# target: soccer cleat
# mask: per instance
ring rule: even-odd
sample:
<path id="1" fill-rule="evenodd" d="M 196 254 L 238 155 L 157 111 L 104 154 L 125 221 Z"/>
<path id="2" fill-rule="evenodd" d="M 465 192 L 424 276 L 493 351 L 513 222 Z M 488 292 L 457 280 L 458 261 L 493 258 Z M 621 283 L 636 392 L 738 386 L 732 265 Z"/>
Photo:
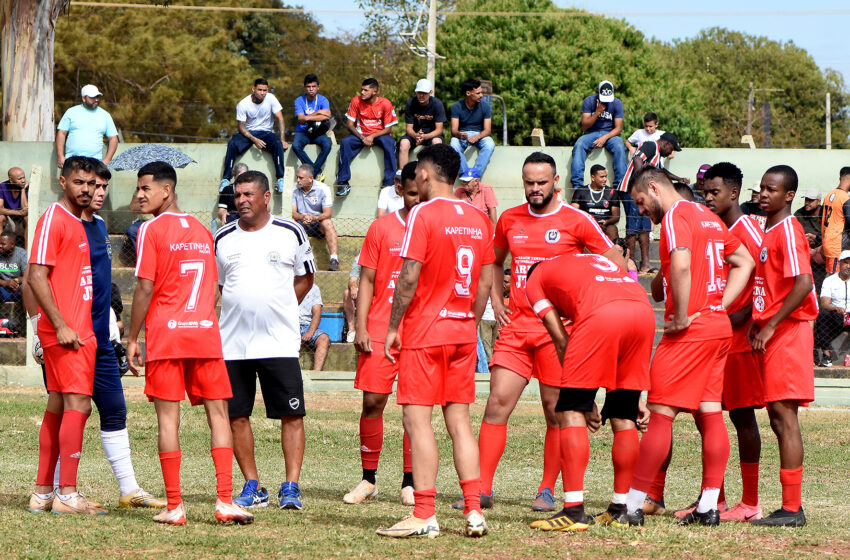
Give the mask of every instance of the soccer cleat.
<path id="1" fill-rule="evenodd" d="M 174 525 L 178 526 L 182 526 L 186 524 L 186 519 L 184 506 L 181 501 L 177 508 L 170 510 L 166 507 L 158 514 L 153 517 L 153 520 L 157 523 Z"/>
<path id="2" fill-rule="evenodd" d="M 677 519 L 681 519 L 696 510 L 696 509 L 699 504 L 699 499 L 698 499 L 685 508 L 679 509 L 680 510 L 675 510 L 673 514 Z"/>
<path id="3" fill-rule="evenodd" d="M 228 524 L 233 523 L 242 525 L 251 524 L 254 520 L 254 516 L 237 505 L 233 503 L 227 503 L 217 500 L 215 512 L 215 516 L 218 522 L 222 524 Z"/>
<path id="4" fill-rule="evenodd" d="M 642 509 L 644 515 L 653 516 L 660 516 L 665 514 L 666 509 L 663 501 L 657 501 L 651 498 L 647 497 L 644 502 Z"/>
<path id="5" fill-rule="evenodd" d="M 411 515 L 406 517 L 391 527 L 379 529 L 375 532 L 380 536 L 397 538 L 420 537 L 435 538 L 439 536 L 440 530 L 435 516 L 425 519 L 420 519 Z"/>
<path id="6" fill-rule="evenodd" d="M 122 495 L 119 499 L 119 508 L 151 508 L 160 509 L 166 507 L 166 503 L 156 498 L 147 492 L 140 488 L 135 491 L 125 495 Z"/>
<path id="7" fill-rule="evenodd" d="M 594 516 L 594 523 L 603 526 L 609 526 L 617 528 L 629 528 L 629 519 L 626 513 L 626 508 L 624 504 L 609 504 L 609 505 L 606 511 Z"/>
<path id="8" fill-rule="evenodd" d="M 108 513 L 105 508 L 97 507 L 87 500 L 85 496 L 80 492 L 76 492 L 69 495 L 67 499 L 63 500 L 57 495 L 54 499 L 52 505 L 51 512 L 55 514 L 74 514 L 97 515 L 105 515 Z"/>
<path id="9" fill-rule="evenodd" d="M 365 480 L 361 480 L 357 486 L 349 492 L 344 495 L 343 502 L 347 504 L 359 504 L 364 502 L 364 501 L 376 499 L 378 494 L 377 484 L 373 484 Z"/>
<path id="10" fill-rule="evenodd" d="M 695 509 L 683 517 L 678 520 L 678 525 L 682 526 L 696 524 L 713 527 L 719 526 L 720 522 L 720 512 L 716 509 L 712 509 L 706 512 L 701 513 Z"/>
<path id="11" fill-rule="evenodd" d="M 644 513 L 642 509 L 638 509 L 632 514 L 627 513 L 626 515 L 629 527 L 643 526 L 645 521 L 645 517 Z"/>
<path id="12" fill-rule="evenodd" d="M 340 182 L 342 183 L 337 183 L 336 188 L 336 196 L 344 197 L 348 195 L 351 190 L 351 185 L 347 182 Z"/>
<path id="13" fill-rule="evenodd" d="M 279 509 L 294 509 L 301 510 L 302 506 L 301 497 L 302 497 L 298 483 L 287 481 L 282 484 L 278 494 L 279 500 Z"/>
<path id="14" fill-rule="evenodd" d="M 480 494 L 480 504 L 482 509 L 492 509 L 494 504 L 494 494 L 492 491 L 491 494 Z M 465 506 L 463 497 L 461 499 L 451 505 L 453 509 L 463 510 Z"/>
<path id="15" fill-rule="evenodd" d="M 825 358 L 824 359 L 821 363 L 822 368 L 823 367 L 830 368 L 833 366 L 831 359 Z"/>
<path id="16" fill-rule="evenodd" d="M 806 518 L 802 507 L 796 512 L 792 512 L 781 508 L 775 511 L 768 516 L 757 520 L 752 520 L 751 525 L 779 527 L 803 527 L 806 523 Z"/>
<path id="17" fill-rule="evenodd" d="M 250 480 L 245 482 L 240 495 L 233 499 L 234 503 L 243 508 L 260 507 L 267 507 L 269 502 L 269 494 L 265 487 L 259 487 L 257 480 Z"/>
<path id="18" fill-rule="evenodd" d="M 542 531 L 577 532 L 585 531 L 593 522 L 593 518 L 586 515 L 582 509 L 580 512 L 571 512 L 565 509 L 554 516 L 547 519 L 535 521 L 531 525 L 531 529 L 538 529 Z"/>
<path id="19" fill-rule="evenodd" d="M 48 498 L 41 498 L 38 493 L 33 493 L 30 498 L 27 510 L 32 513 L 44 513 L 50 511 L 54 500 L 54 492 L 51 491 L 48 495 L 47 493 Z"/>
<path id="20" fill-rule="evenodd" d="M 328 270 L 331 271 L 338 271 L 339 269 L 339 263 L 338 259 L 334 258 L 330 258 Z"/>
<path id="21" fill-rule="evenodd" d="M 541 512 L 550 512 L 555 510 L 555 499 L 550 489 L 545 488 L 539 493 L 538 493 L 533 502 L 531 507 L 532 511 Z"/>
<path id="22" fill-rule="evenodd" d="M 324 183 L 326 178 L 326 176 L 324 173 L 320 172 L 319 171 L 315 177 L 316 181 L 317 180 L 320 182 Z"/>
<path id="23" fill-rule="evenodd" d="M 275 184 L 275 188 L 276 192 L 281 193 L 283 192 L 284 188 L 284 179 L 282 178 L 278 178 Z"/>
<path id="24" fill-rule="evenodd" d="M 400 501 L 402 505 L 409 506 L 415 506 L 414 490 L 413 486 L 404 486 L 401 490 L 400 497 Z"/>
<path id="25" fill-rule="evenodd" d="M 465 515 L 466 523 L 464 534 L 468 537 L 481 537 L 487 534 L 487 526 L 483 515 L 479 510 L 474 510 Z"/>
<path id="26" fill-rule="evenodd" d="M 723 522 L 735 521 L 740 522 L 749 522 L 761 519 L 763 518 L 763 511 L 760 505 L 752 506 L 739 502 L 738 504 L 720 514 L 720 521 Z"/>

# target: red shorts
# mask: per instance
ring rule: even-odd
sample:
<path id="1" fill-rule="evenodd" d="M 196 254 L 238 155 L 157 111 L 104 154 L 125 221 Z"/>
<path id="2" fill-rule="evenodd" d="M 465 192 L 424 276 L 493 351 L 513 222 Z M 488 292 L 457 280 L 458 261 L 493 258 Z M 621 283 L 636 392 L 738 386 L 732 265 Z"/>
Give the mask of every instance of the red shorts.
<path id="1" fill-rule="evenodd" d="M 46 387 L 48 391 L 79 394 L 91 396 L 93 392 L 94 376 L 97 346 L 96 338 L 92 337 L 84 342 L 85 344 L 76 350 L 56 344 L 43 348 L 43 352 L 45 367 Z"/>
<path id="2" fill-rule="evenodd" d="M 730 344 L 730 338 L 696 341 L 669 342 L 663 338 L 656 348 L 651 364 L 650 373 L 651 387 L 646 400 L 650 403 L 661 404 L 687 410 L 696 410 L 701 402 L 722 402 L 724 373 L 727 352 Z"/>
<path id="3" fill-rule="evenodd" d="M 183 359 L 163 359 L 147 361 L 145 365 L 145 393 L 149 400 L 158 399 L 169 401 L 182 401 L 188 393 L 190 403 L 194 406 L 201 404 L 204 399 L 215 400 L 230 399 L 233 395 L 227 370 L 223 358 L 202 359 L 198 358 L 185 358 Z"/>
<path id="4" fill-rule="evenodd" d="M 546 330 L 530 332 L 523 332 L 509 325 L 501 329 L 499 336 L 494 345 L 490 368 L 501 366 L 529 380 L 532 376 L 538 379 L 540 383 L 560 388 L 562 368 L 552 339 Z"/>
<path id="5" fill-rule="evenodd" d="M 590 389 L 603 387 L 609 390 L 621 389 L 646 390 L 650 385 L 649 368 L 655 329 L 655 316 L 649 305 L 627 301 L 614 301 L 597 308 L 587 317 L 581 319 L 573 326 L 566 352 L 560 387 Z"/>
<path id="6" fill-rule="evenodd" d="M 384 354 L 385 346 L 383 342 L 377 342 L 372 340 L 372 353 L 363 353 L 359 354 L 354 384 L 354 388 L 367 392 L 381 394 L 391 394 L 399 369 L 399 350 L 393 349 L 390 353 L 396 361 L 395 365 L 387 359 Z"/>
<path id="7" fill-rule="evenodd" d="M 764 401 L 768 403 L 785 400 L 793 400 L 802 403 L 808 403 L 814 400 L 814 375 L 812 355 L 813 355 L 813 331 L 808 321 L 788 319 L 782 321 L 767 345 L 766 352 L 762 356 L 762 373 L 764 384 Z"/>
<path id="8" fill-rule="evenodd" d="M 746 352 L 737 352 L 728 354 L 725 367 L 722 404 L 724 410 L 734 410 L 740 408 L 761 408 L 765 406 L 761 356 L 751 350 Z"/>
<path id="9" fill-rule="evenodd" d="M 472 403 L 475 399 L 475 367 L 477 363 L 477 343 L 469 343 L 428 347 L 424 348 L 402 349 L 399 360 L 399 368 L 397 390 L 397 404 L 404 404 L 429 406 L 434 405 L 445 405 L 449 403 Z"/>

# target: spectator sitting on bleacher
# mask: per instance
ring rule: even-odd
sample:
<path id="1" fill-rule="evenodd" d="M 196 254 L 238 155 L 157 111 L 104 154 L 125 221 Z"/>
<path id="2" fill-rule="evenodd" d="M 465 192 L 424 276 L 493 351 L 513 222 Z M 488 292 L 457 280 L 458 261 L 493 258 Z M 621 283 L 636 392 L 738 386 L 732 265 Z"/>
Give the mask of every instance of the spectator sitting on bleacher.
<path id="1" fill-rule="evenodd" d="M 232 172 L 233 179 L 229 184 L 221 189 L 218 200 L 217 217 L 220 225 L 224 225 L 238 219 L 238 212 L 235 203 L 235 195 L 234 186 L 236 178 L 243 173 L 249 170 L 247 164 L 241 162 L 234 165 Z"/>
<path id="2" fill-rule="evenodd" d="M 620 217 L 620 203 L 617 191 L 607 185 L 607 170 L 603 165 L 596 164 L 591 167 L 590 174 L 590 183 L 585 185 L 573 192 L 571 201 L 571 205 L 591 215 L 602 230 L 612 241 L 618 239 L 618 231 L 617 227 Z"/>
<path id="3" fill-rule="evenodd" d="M 820 310 L 815 324 L 814 335 L 815 341 L 814 348 L 822 350 L 822 360 L 815 364 L 825 367 L 832 367 L 832 356 L 831 343 L 839 334 L 850 326 L 848 312 L 850 308 L 850 299 L 848 295 L 850 288 L 850 250 L 844 250 L 839 257 L 838 272 L 829 276 L 824 279 L 820 293 Z"/>
<path id="4" fill-rule="evenodd" d="M 401 183 L 402 170 L 398 169 L 395 173 L 393 186 L 383 187 L 379 194 L 377 209 L 377 216 L 380 217 L 388 213 L 394 212 L 402 208 L 404 204 L 402 193 L 402 181 Z"/>
<path id="5" fill-rule="evenodd" d="M 491 136 L 491 106 L 489 102 L 482 101 L 483 94 L 480 80 L 474 79 L 468 79 L 461 84 L 462 99 L 453 104 L 451 110 L 451 138 L 450 145 L 460 156 L 460 175 L 464 175 L 469 167 L 466 160 L 465 151 L 469 145 L 473 145 L 479 150 L 474 166 L 482 177 L 495 148 L 495 143 Z"/>
<path id="6" fill-rule="evenodd" d="M 10 231 L 5 231 L 0 234 L 0 295 L 4 302 L 21 302 L 21 286 L 23 282 L 23 277 L 27 267 L 27 254 L 25 250 L 16 246 L 16 234 Z"/>
<path id="7" fill-rule="evenodd" d="M 329 271 L 339 271 L 339 262 L 337 252 L 337 244 L 338 240 L 332 219 L 332 213 L 333 199 L 328 186 L 315 179 L 313 169 L 309 164 L 303 164 L 297 169 L 296 176 L 297 188 L 293 189 L 292 208 L 292 219 L 302 224 L 309 237 L 325 238 L 329 253 Z"/>
<path id="8" fill-rule="evenodd" d="M 812 249 L 820 246 L 822 230 L 821 227 L 822 216 L 821 201 L 821 193 L 816 189 L 808 189 L 804 195 L 804 206 L 797 210 L 794 215 L 803 227 L 809 245 Z"/>
<path id="9" fill-rule="evenodd" d="M 329 102 L 325 96 L 319 94 L 319 80 L 315 74 L 308 74 L 304 79 L 304 88 L 305 94 L 295 99 L 294 104 L 296 117 L 298 122 L 295 133 L 292 148 L 301 163 L 313 166 L 316 175 L 319 180 L 324 181 L 323 166 L 332 149 L 332 140 L 327 134 L 334 122 L 331 114 Z M 315 161 L 311 160 L 303 148 L 308 144 L 316 144 L 320 151 Z"/>
<path id="10" fill-rule="evenodd" d="M 356 331 L 356 303 L 358 295 L 361 270 L 359 263 L 360 252 L 353 260 L 349 275 L 348 285 L 343 295 L 343 312 L 347 327 L 347 331 L 346 342 L 353 343 L 355 339 Z"/>
<path id="11" fill-rule="evenodd" d="M 489 216 L 494 228 L 497 220 L 497 211 L 498 201 L 494 192 L 491 186 L 480 182 L 481 175 L 476 168 L 470 168 L 458 178 L 462 185 L 455 189 L 454 193 L 457 198 L 474 206 Z"/>
<path id="12" fill-rule="evenodd" d="M 581 127 L 584 134 L 577 139 L 572 151 L 571 172 L 571 182 L 574 190 L 580 189 L 584 182 L 585 164 L 588 153 L 596 148 L 604 148 L 612 154 L 615 174 L 613 188 L 618 188 L 625 175 L 627 163 L 624 145 L 620 135 L 623 126 L 624 112 L 621 100 L 615 97 L 613 84 L 606 80 L 599 83 L 596 94 L 586 97 L 583 101 L 581 109 Z"/>
<path id="13" fill-rule="evenodd" d="M 415 86 L 415 95 L 408 100 L 405 106 L 405 112 L 406 133 L 399 141 L 399 168 L 403 168 L 408 162 L 410 151 L 418 146 L 428 146 L 434 143 L 442 143 L 444 124 L 446 120 L 445 108 L 440 100 L 433 96 L 433 87 L 430 81 L 426 79 L 420 79 Z"/>
<path id="14" fill-rule="evenodd" d="M 28 201 L 27 197 L 28 185 L 24 170 L 18 167 L 13 167 L 8 170 L 8 180 L 0 183 L 0 230 L 9 230 L 14 232 L 26 241 L 26 230 L 28 214 Z"/>
<path id="15" fill-rule="evenodd" d="M 312 369 L 316 371 L 322 371 L 330 344 L 330 336 L 319 328 L 323 305 L 320 289 L 318 285 L 314 284 L 299 306 L 299 319 L 302 344 L 314 350 L 314 365 Z"/>
<path id="16" fill-rule="evenodd" d="M 643 128 L 635 130 L 625 143 L 629 153 L 629 158 L 633 155 L 635 150 L 646 140 L 658 140 L 664 131 L 658 129 L 658 118 L 655 112 L 647 112 L 644 117 L 643 121 L 644 125 Z"/>
<path id="17" fill-rule="evenodd" d="M 340 141 L 339 160 L 336 182 L 336 196 L 346 196 L 350 192 L 351 162 L 364 146 L 380 145 L 384 152 L 384 167 L 383 186 L 391 186 L 396 167 L 395 143 L 391 134 L 391 127 L 399 123 L 392 103 L 387 99 L 378 95 L 380 83 L 374 78 L 368 78 L 362 82 L 360 95 L 353 98 L 346 114 L 346 126 L 351 133 Z"/>

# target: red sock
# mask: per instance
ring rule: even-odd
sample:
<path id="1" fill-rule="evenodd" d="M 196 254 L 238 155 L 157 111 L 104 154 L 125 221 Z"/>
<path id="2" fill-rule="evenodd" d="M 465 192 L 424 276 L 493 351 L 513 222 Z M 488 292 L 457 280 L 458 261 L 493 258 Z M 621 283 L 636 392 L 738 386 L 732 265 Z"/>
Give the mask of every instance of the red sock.
<path id="1" fill-rule="evenodd" d="M 217 499 L 225 503 L 231 503 L 233 489 L 232 485 L 233 451 L 233 447 L 217 447 L 211 449 L 211 454 L 214 462 L 216 481 Z"/>
<path id="2" fill-rule="evenodd" d="M 637 465 L 634 474 L 631 488 L 648 493 L 653 484 L 653 480 L 658 473 L 668 454 L 671 446 L 673 417 L 657 412 L 651 411 L 647 431 L 641 439 Z"/>
<path id="3" fill-rule="evenodd" d="M 647 494 L 648 497 L 657 502 L 663 503 L 664 490 L 666 485 L 666 470 L 660 470 L 655 477 Z"/>
<path id="4" fill-rule="evenodd" d="M 481 482 L 481 493 L 491 495 L 493 490 L 493 481 L 496 469 L 500 459 L 505 450 L 507 434 L 507 424 L 490 424 L 486 422 L 482 422 L 479 434 L 480 474 Z"/>
<path id="5" fill-rule="evenodd" d="M 427 519 L 435 515 L 435 506 L 436 488 L 433 488 L 425 490 L 414 490 L 414 498 L 415 502 L 413 516 L 419 519 Z"/>
<path id="6" fill-rule="evenodd" d="M 793 469 L 780 469 L 780 480 L 782 487 L 782 508 L 787 511 L 794 512 L 798 511 L 801 507 L 801 487 L 803 466 Z"/>
<path id="7" fill-rule="evenodd" d="M 464 480 L 458 481 L 461 487 L 464 500 L 464 515 L 465 515 L 474 510 L 481 512 L 480 498 L 481 488 L 481 481 L 480 477 L 475 479 Z"/>
<path id="8" fill-rule="evenodd" d="M 730 446 L 727 428 L 721 411 L 699 413 L 695 415 L 700 425 L 702 437 L 702 453 L 703 471 L 702 488 L 722 488 L 726 468 L 729 456 Z"/>
<path id="9" fill-rule="evenodd" d="M 742 483 L 742 503 L 752 506 L 757 506 L 759 503 L 758 491 L 759 473 L 759 463 L 747 463 L 741 462 L 740 464 Z"/>
<path id="10" fill-rule="evenodd" d="M 561 445 L 560 428 L 547 426 L 546 436 L 544 442 L 544 456 L 542 480 L 538 489 L 538 493 L 547 488 L 554 491 L 558 476 L 562 469 L 561 462 Z"/>
<path id="11" fill-rule="evenodd" d="M 58 437 L 60 464 L 60 487 L 77 486 L 77 473 L 81 452 L 85 425 L 88 415 L 76 410 L 66 409 L 63 414 L 59 430 Z"/>
<path id="12" fill-rule="evenodd" d="M 164 482 L 167 501 L 167 509 L 171 510 L 175 509 L 182 503 L 180 483 L 180 468 L 182 456 L 180 449 L 174 451 L 160 452 L 159 455 Z"/>
<path id="13" fill-rule="evenodd" d="M 36 485 L 53 486 L 55 468 L 59 455 L 59 434 L 62 417 L 58 414 L 49 411 L 45 411 L 41 428 L 39 434 L 39 458 Z"/>
<path id="14" fill-rule="evenodd" d="M 580 427 L 568 427 L 560 429 L 560 445 L 561 465 L 563 488 L 565 493 L 564 504 L 565 508 L 583 503 L 583 489 L 585 472 L 589 461 L 589 441 L 588 430 L 584 425 Z"/>
<path id="15" fill-rule="evenodd" d="M 639 438 L 637 428 L 631 428 L 629 429 L 615 431 L 613 435 L 612 456 L 612 460 L 614 472 L 614 482 L 613 486 L 615 494 L 626 494 L 628 492 L 637 462 L 639 450 Z"/>
<path id="16" fill-rule="evenodd" d="M 361 415 L 360 420 L 360 441 L 361 463 L 363 469 L 377 470 L 383 441 L 383 417 L 379 416 L 376 418 L 367 418 Z"/>
<path id="17" fill-rule="evenodd" d="M 412 457 L 411 444 L 407 433 L 405 430 L 403 438 L 403 473 L 412 473 Z"/>

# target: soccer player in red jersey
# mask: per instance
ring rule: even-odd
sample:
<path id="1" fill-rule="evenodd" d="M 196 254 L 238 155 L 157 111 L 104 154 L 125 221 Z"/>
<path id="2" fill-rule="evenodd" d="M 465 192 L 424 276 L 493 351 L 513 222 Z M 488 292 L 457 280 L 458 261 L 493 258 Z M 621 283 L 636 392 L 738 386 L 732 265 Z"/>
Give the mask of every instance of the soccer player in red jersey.
<path id="1" fill-rule="evenodd" d="M 622 253 L 601 230 L 592 217 L 569 205 L 562 204 L 554 194 L 559 180 L 554 158 L 541 152 L 534 152 L 527 157 L 522 168 L 523 184 L 527 203 L 507 210 L 500 215 L 495 234 L 495 260 L 491 268 L 494 288 L 491 294 L 491 302 L 496 319 L 502 328 L 494 347 L 491 363 L 490 390 L 479 435 L 482 487 L 481 503 L 484 508 L 493 507 L 493 480 L 497 466 L 506 446 L 508 420 L 531 376 L 538 378 L 542 405 L 547 427 L 544 444 L 543 476 L 532 508 L 536 511 L 552 511 L 556 508 L 553 492 L 560 470 L 559 427 L 554 408 L 560 391 L 561 370 L 554 344 L 528 303 L 525 292 L 526 272 L 533 264 L 564 254 L 574 254 L 586 251 L 604 255 L 626 270 Z M 510 308 L 506 309 L 502 296 L 502 282 L 505 260 L 509 252 L 511 256 Z M 463 507 L 459 501 L 454 507 Z"/>
<path id="2" fill-rule="evenodd" d="M 180 477 L 181 450 L 179 444 L 180 404 L 187 392 L 192 405 L 204 404 L 211 433 L 211 453 L 215 467 L 217 487 L 216 519 L 222 523 L 251 523 L 254 517 L 231 501 L 233 448 L 227 400 L 233 396 L 223 356 L 215 306 L 218 277 L 211 233 L 196 218 L 180 212 L 177 203 L 175 170 L 165 162 L 152 162 L 139 169 L 136 196 L 142 212 L 155 215 L 139 229 L 136 274 L 138 280 L 133 300 L 127 352 L 133 372 L 137 373 L 142 358 L 138 339 L 141 329 L 145 325 L 145 394 L 154 402 L 158 423 L 158 445 L 167 499 L 167 507 L 153 518 L 156 522 L 177 525 L 186 524 L 185 509 L 181 498 Z"/>
<path id="3" fill-rule="evenodd" d="M 91 504 L 77 489 L 77 476 L 85 424 L 91 412 L 91 396 L 93 392 L 96 342 L 91 320 L 92 276 L 87 237 L 81 221 L 82 213 L 91 203 L 96 184 L 95 165 L 100 162 L 83 157 L 71 157 L 65 160 L 59 180 L 63 191 L 60 201 L 51 205 L 39 219 L 34 235 L 28 270 L 30 287 L 38 305 L 38 334 L 43 350 L 48 401 L 39 435 L 39 463 L 35 490 L 30 499 L 28 510 L 40 512 L 50 508 L 55 513 L 84 514 L 107 514 L 106 510 Z M 57 459 L 60 459 L 59 489 L 54 498 L 53 481 Z"/>
<path id="4" fill-rule="evenodd" d="M 729 438 L 722 415 L 721 401 L 726 354 L 730 346 L 732 331 L 726 310 L 745 288 L 754 266 L 752 259 L 740 242 L 713 213 L 701 205 L 683 200 L 665 174 L 654 168 L 646 168 L 633 179 L 632 194 L 641 212 L 661 226 L 660 253 L 665 286 L 665 317 L 664 334 L 653 356 L 650 372 L 651 386 L 647 397 L 650 419 L 647 432 L 641 441 L 638 463 L 627 498 L 628 521 L 632 525 L 641 525 L 644 521 L 642 508 L 654 478 L 668 455 L 672 439 L 673 420 L 680 410 L 693 411 L 701 430 L 703 459 L 702 495 L 696 509 L 679 521 L 683 524 L 698 523 L 705 525 L 719 525 L 717 501 L 729 454 Z"/>
<path id="5" fill-rule="evenodd" d="M 752 523 L 757 525 L 802 527 L 806 521 L 801 502 L 803 444 L 798 417 L 798 407 L 814 400 L 813 334 L 810 322 L 816 318 L 818 311 L 816 298 L 813 288 L 809 249 L 803 228 L 791 214 L 791 205 L 797 189 L 798 181 L 796 172 L 786 164 L 768 168 L 761 179 L 759 205 L 767 214 L 767 225 L 757 264 L 753 292 L 753 320 L 748 336 L 754 350 L 761 354 L 764 394 L 771 426 L 778 439 L 780 455 L 780 479 L 782 487 L 782 507 L 765 517 Z"/>
<path id="6" fill-rule="evenodd" d="M 415 504 L 413 514 L 391 527 L 379 530 L 378 535 L 394 537 L 438 536 L 439 530 L 435 514 L 436 481 L 439 457 L 431 422 L 434 405 L 440 405 L 453 446 L 454 462 L 465 500 L 466 536 L 477 537 L 486 535 L 487 529 L 479 504 L 480 482 L 478 450 L 469 419 L 469 404 L 475 400 L 476 326 L 484 310 L 493 277 L 485 268 L 493 262 L 492 227 L 488 216 L 474 207 L 453 197 L 453 187 L 460 166 L 459 155 L 449 145 L 439 144 L 424 148 L 418 155 L 416 178 L 421 202 L 410 212 L 401 251 L 403 261 L 395 290 L 384 348 L 385 356 L 395 362 L 390 349 L 400 346 L 397 402 L 403 406 L 403 423 L 411 441 Z M 399 334 L 400 324 L 403 328 L 403 339 Z"/>
<path id="7" fill-rule="evenodd" d="M 590 419 L 594 414 L 594 397 L 601 386 L 607 391 L 601 416 L 603 422 L 610 417 L 614 438 L 612 452 L 614 471 L 614 493 L 607 510 L 595 517 L 599 524 L 628 527 L 625 503 L 628 489 L 638 457 L 639 441 L 637 426 L 641 391 L 649 388 L 649 367 L 655 328 L 654 315 L 644 289 L 619 266 L 605 257 L 589 254 L 575 254 L 537 263 L 528 270 L 526 289 L 528 302 L 551 336 L 563 367 L 560 393 L 556 408 L 558 416 L 564 496 L 564 509 L 549 519 L 536 521 L 530 526 L 546 531 L 585 531 L 593 521 L 584 511 L 584 478 L 590 455 L 588 429 L 597 430 Z M 564 331 L 563 318 L 574 322 L 569 335 Z"/>
<path id="8" fill-rule="evenodd" d="M 416 182 L 416 162 L 408 162 L 401 171 L 402 191 L 404 206 L 397 211 L 379 218 L 370 226 L 363 244 L 358 262 L 362 266 L 357 305 L 355 347 L 360 351 L 354 385 L 363 392 L 362 409 L 360 419 L 360 445 L 362 472 L 362 481 L 342 498 L 345 503 L 358 504 L 378 496 L 376 476 L 383 441 L 384 426 L 382 415 L 398 373 L 398 364 L 385 360 L 384 343 L 395 288 L 402 262 L 400 255 L 408 214 L 419 203 L 419 194 Z M 414 506 L 412 467 L 409 438 L 405 432 L 403 443 L 403 474 L 401 501 L 404 505 Z M 392 350 L 393 355 L 398 359 L 398 351 Z"/>

